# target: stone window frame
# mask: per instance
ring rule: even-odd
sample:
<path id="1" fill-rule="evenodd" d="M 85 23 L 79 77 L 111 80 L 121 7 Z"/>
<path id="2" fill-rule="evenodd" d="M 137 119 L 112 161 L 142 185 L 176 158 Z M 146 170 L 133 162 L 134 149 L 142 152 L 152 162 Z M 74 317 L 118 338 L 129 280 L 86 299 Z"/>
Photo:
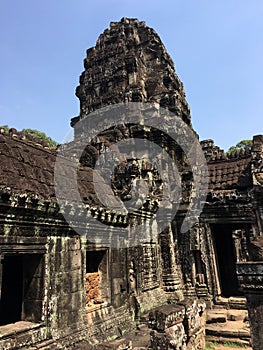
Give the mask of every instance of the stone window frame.
<path id="1" fill-rule="evenodd" d="M 5 238 L 4 242 L 1 238 L 0 243 L 0 293 L 1 295 L 2 281 L 2 263 L 1 263 L 5 256 L 9 256 L 38 255 L 43 255 L 43 284 L 45 287 L 46 281 L 46 277 L 45 270 L 47 255 L 47 250 L 46 243 L 41 242 L 40 244 L 34 242 L 35 240 L 31 238 L 26 239 L 21 237 L 18 239 L 10 238 L 7 243 Z M 16 327 L 13 329 L 9 326 L 13 323 L 0 326 L 0 329 L 4 330 L 5 336 L 10 335 L 10 336 L 18 331 L 27 331 L 31 329 L 44 325 L 44 318 L 46 313 L 44 309 L 45 301 L 45 296 L 44 294 L 42 301 L 41 319 L 37 322 L 31 321 L 26 323 L 22 320 L 16 322 Z"/>
<path id="2" fill-rule="evenodd" d="M 84 271 L 86 271 L 86 260 L 87 262 L 86 256 L 87 252 L 92 251 L 92 252 L 99 251 L 105 251 L 106 269 L 106 277 L 105 275 L 102 283 L 104 287 L 102 287 L 104 293 L 100 296 L 104 299 L 104 303 L 95 305 L 87 308 L 87 311 L 93 311 L 98 308 L 100 309 L 104 307 L 110 306 L 112 301 L 111 294 L 111 283 L 110 258 L 110 249 L 109 247 L 101 246 L 95 246 L 97 245 L 87 243 L 85 246 L 85 260 L 84 262 L 85 266 Z"/>

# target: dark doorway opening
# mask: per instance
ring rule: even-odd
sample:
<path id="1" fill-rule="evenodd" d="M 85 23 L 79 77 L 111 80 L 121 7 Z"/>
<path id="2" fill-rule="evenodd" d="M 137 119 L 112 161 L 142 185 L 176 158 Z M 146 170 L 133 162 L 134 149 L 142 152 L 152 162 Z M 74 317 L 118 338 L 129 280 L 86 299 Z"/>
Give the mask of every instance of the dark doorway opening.
<path id="1" fill-rule="evenodd" d="M 231 224 L 218 224 L 216 225 L 212 225 L 212 229 L 214 238 L 215 248 L 217 260 L 217 267 L 219 275 L 222 296 L 226 297 L 235 296 L 239 296 L 244 295 L 240 292 L 236 272 L 236 259 L 235 248 L 232 236 L 232 232 L 237 229 L 238 229 L 237 225 Z"/>
<path id="2" fill-rule="evenodd" d="M 104 250 L 99 250 L 97 251 L 87 251 L 86 260 L 86 273 L 92 273 L 97 272 L 99 271 L 99 267 L 106 253 L 106 251 Z"/>
<path id="3" fill-rule="evenodd" d="M 2 279 L 0 282 L 1 293 L 0 304 L 0 326 L 20 321 L 38 322 L 41 320 L 43 299 L 44 295 L 44 271 L 43 254 L 17 254 L 15 255 L 5 255 L 2 261 Z"/>
<path id="4" fill-rule="evenodd" d="M 2 287 L 1 291 L 0 312 L 0 325 L 3 325 L 16 322 L 21 320 L 22 310 L 23 286 L 23 279 L 22 256 L 16 256 L 12 257 L 10 256 L 3 259 L 2 274 Z"/>

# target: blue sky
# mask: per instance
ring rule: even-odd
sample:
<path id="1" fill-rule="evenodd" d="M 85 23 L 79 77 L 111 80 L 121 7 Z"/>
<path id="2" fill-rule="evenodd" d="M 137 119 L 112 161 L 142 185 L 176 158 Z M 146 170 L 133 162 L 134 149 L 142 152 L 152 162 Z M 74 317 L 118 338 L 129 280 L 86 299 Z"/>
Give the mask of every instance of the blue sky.
<path id="1" fill-rule="evenodd" d="M 263 0 L 218 0 L 213 1 L 181 0 L 144 1 L 132 0 L 99 0 L 95 1 L 81 0 L 0 0 L 0 35 L 1 43 L 0 66 L 0 124 L 7 124 L 20 130 L 24 128 L 38 129 L 60 142 L 68 132 L 70 119 L 79 114 L 79 102 L 75 95 L 75 89 L 78 84 L 79 76 L 83 70 L 83 61 L 87 47 L 94 46 L 99 34 L 108 27 L 111 21 L 117 21 L 124 17 L 136 17 L 157 31 L 175 63 L 176 71 L 185 86 L 187 100 L 191 108 L 192 122 L 201 139 L 213 138 L 217 145 L 225 149 L 243 139 L 248 139 L 253 135 L 263 133 L 263 109 L 262 104 L 263 96 Z"/>

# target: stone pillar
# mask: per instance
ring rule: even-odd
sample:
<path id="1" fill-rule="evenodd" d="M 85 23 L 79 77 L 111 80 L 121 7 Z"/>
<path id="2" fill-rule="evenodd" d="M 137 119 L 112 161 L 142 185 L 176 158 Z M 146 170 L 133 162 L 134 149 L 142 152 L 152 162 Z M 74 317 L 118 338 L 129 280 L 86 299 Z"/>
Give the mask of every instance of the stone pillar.
<path id="1" fill-rule="evenodd" d="M 205 232 L 205 228 L 204 224 L 200 222 L 196 218 L 196 223 L 192 226 L 190 230 L 190 234 L 189 238 L 190 242 L 189 259 L 192 263 L 191 262 L 192 268 L 192 274 L 191 278 L 192 282 L 192 292 L 196 293 L 198 297 L 208 300 L 209 296 L 207 284 L 207 276 L 205 242 L 205 237 L 204 239 Z M 186 291 L 186 295 L 189 295 L 189 291 Z"/>
<path id="2" fill-rule="evenodd" d="M 204 270 L 202 265 L 201 248 L 201 244 L 203 232 L 203 227 L 198 223 L 196 223 L 190 230 L 190 251 L 193 256 L 194 265 L 193 274 L 194 283 L 203 284 L 204 284 L 205 281 L 204 276 Z"/>
<path id="3" fill-rule="evenodd" d="M 174 250 L 175 246 L 171 226 L 170 226 L 159 235 L 159 240 L 161 248 L 162 266 L 162 272 L 163 286 L 165 291 L 170 293 L 174 293 L 176 297 L 180 300 L 183 298 L 181 281 L 178 273 L 175 258 L 175 252 Z"/>
<path id="4" fill-rule="evenodd" d="M 251 334 L 252 344 L 253 350 L 262 350 L 263 342 L 263 334 L 262 330 L 263 320 L 263 260 L 258 262 L 247 262 L 237 263 L 236 267 L 237 271 L 237 274 L 241 289 L 242 289 L 247 299 L 247 303 L 251 330 Z"/>

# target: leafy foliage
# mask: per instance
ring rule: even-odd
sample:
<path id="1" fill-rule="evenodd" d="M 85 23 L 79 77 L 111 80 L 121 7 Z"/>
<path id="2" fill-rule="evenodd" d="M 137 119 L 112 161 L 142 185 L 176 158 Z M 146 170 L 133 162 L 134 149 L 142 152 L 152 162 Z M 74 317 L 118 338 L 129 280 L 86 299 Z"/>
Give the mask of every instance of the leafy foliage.
<path id="1" fill-rule="evenodd" d="M 5 131 L 7 134 L 9 130 L 9 126 L 7 125 L 2 125 L 4 126 L 0 126 L 0 128 L 5 130 Z"/>
<path id="2" fill-rule="evenodd" d="M 25 134 L 27 134 L 39 139 L 42 141 L 44 141 L 49 147 L 54 148 L 58 145 L 58 143 L 50 137 L 48 136 L 43 132 L 37 130 L 31 129 L 25 129 L 25 128 L 21 131 Z M 4 126 L 0 126 L 0 128 L 4 129 L 7 134 L 11 128 L 7 125 L 2 125 Z"/>
<path id="3" fill-rule="evenodd" d="M 228 153 L 229 153 L 241 150 L 251 150 L 252 146 L 252 140 L 242 140 L 238 142 L 235 146 L 231 146 L 227 152 Z"/>
<path id="4" fill-rule="evenodd" d="M 38 138 L 43 141 L 47 143 L 49 147 L 55 147 L 57 146 L 57 142 L 52 139 L 52 138 L 48 136 L 43 132 L 37 130 L 31 129 L 22 129 L 22 132 L 26 134 L 28 134 L 34 137 Z"/>

